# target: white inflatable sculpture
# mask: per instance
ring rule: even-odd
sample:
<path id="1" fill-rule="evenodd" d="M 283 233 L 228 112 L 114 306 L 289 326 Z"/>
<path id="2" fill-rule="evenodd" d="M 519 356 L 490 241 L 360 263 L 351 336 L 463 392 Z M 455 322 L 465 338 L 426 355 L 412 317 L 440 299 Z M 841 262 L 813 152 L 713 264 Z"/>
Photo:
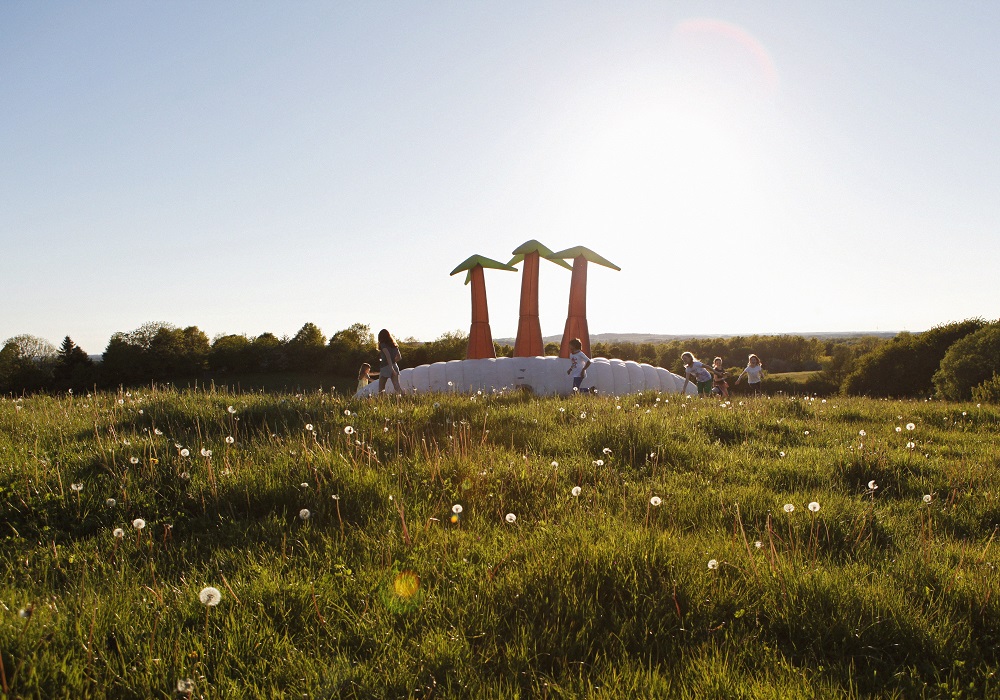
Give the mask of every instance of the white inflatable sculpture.
<path id="1" fill-rule="evenodd" d="M 405 393 L 450 393 L 473 394 L 478 391 L 489 392 L 528 390 L 537 395 L 567 395 L 572 393 L 572 380 L 567 373 L 571 361 L 557 357 L 500 357 L 487 359 L 458 360 L 442 362 L 405 369 L 400 372 L 400 385 Z M 614 359 L 594 358 L 581 388 L 594 388 L 601 395 L 623 395 L 649 391 L 680 393 L 684 384 L 684 378 L 662 368 L 643 363 Z M 378 381 L 356 392 L 356 397 L 372 396 L 378 394 Z M 697 394 L 697 387 L 690 382 L 685 393 Z M 394 392 L 391 380 L 386 386 L 386 392 Z"/>

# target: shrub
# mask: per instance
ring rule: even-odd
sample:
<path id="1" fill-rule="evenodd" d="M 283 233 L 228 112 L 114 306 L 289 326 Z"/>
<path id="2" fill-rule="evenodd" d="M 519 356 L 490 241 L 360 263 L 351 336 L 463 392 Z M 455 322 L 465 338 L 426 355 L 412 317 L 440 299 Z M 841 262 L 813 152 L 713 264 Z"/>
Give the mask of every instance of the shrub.
<path id="1" fill-rule="evenodd" d="M 940 364 L 940 368 L 933 376 L 934 387 L 943 398 L 955 400 L 971 399 L 973 389 L 1000 374 L 1000 322 L 983 328 L 957 341 L 949 348 Z"/>
<path id="2" fill-rule="evenodd" d="M 985 403 L 989 403 L 1000 404 L 1000 375 L 995 374 L 992 378 L 984 382 L 972 390 L 972 394 L 973 400 Z"/>

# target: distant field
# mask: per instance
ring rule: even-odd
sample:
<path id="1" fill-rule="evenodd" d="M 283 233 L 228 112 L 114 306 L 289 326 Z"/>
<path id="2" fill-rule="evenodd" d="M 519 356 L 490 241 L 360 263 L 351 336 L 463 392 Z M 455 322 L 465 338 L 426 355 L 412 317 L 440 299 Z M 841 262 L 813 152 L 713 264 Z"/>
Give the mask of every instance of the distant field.
<path id="1" fill-rule="evenodd" d="M 732 402 L 653 395 L 537 399 L 527 395 L 437 395 L 357 401 L 325 391 L 243 394 L 209 390 L 150 391 L 0 401 L 0 697 L 21 698 L 484 698 L 988 698 L 1000 696 L 1000 549 L 994 540 L 1000 526 L 1000 408 L 938 402 L 736 397 Z"/>

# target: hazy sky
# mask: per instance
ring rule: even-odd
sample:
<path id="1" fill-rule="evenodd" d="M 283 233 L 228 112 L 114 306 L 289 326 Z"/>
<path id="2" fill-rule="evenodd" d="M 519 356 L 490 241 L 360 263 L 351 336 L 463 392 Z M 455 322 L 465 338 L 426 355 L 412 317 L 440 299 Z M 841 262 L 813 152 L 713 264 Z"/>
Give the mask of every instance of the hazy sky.
<path id="1" fill-rule="evenodd" d="M 621 273 L 591 265 L 588 304 L 591 331 L 712 334 L 866 330 L 921 330 L 956 319 L 1000 316 L 1000 41 L 1000 1 L 895 1 L 621 2 L 331 2 L 48 2 L 4 0 L 0 13 L 0 340 L 24 332 L 58 342 L 67 334 L 92 355 L 103 351 L 111 334 L 155 321 L 198 326 L 207 333 L 292 334 L 309 320 L 329 335 L 357 322 L 426 340 L 470 326 L 469 288 L 448 272 L 474 252 L 506 262 L 514 248 L 533 237 L 554 250 L 585 244 L 621 267 Z M 516 329 L 520 274 L 488 270 L 486 279 L 494 337 L 512 336 Z M 545 335 L 562 333 L 570 273 L 543 262 L 540 319 Z"/>

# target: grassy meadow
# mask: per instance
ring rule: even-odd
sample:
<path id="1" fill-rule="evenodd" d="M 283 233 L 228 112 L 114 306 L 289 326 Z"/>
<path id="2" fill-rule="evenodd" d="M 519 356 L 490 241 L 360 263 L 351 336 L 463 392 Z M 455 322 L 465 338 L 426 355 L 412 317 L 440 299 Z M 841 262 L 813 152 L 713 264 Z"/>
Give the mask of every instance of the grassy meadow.
<path id="1" fill-rule="evenodd" d="M 996 406 L 845 398 L 735 397 L 731 403 L 660 395 L 538 399 L 524 394 L 423 396 L 360 401 L 329 393 L 249 394 L 149 389 L 123 393 L 0 400 L 0 698 L 984 698 L 1000 696 L 1000 543 L 995 541 L 1000 517 L 1000 410 Z"/>

